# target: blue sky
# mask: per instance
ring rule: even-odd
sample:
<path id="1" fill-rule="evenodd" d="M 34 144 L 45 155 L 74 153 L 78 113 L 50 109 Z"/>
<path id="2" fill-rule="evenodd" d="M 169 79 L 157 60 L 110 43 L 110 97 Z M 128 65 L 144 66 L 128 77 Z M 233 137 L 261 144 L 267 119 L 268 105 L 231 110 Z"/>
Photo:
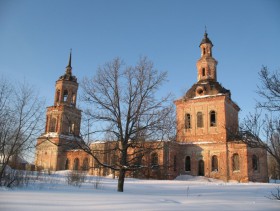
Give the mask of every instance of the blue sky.
<path id="1" fill-rule="evenodd" d="M 156 68 L 163 71 L 168 71 L 168 83 L 160 90 L 161 94 L 171 92 L 179 99 L 197 80 L 196 63 L 200 56 L 199 44 L 203 36 L 206 24 L 209 37 L 214 44 L 213 56 L 218 62 L 217 72 L 219 81 L 226 88 L 231 90 L 233 100 L 241 107 L 240 118 L 242 119 L 248 112 L 253 110 L 257 96 L 255 92 L 258 81 L 258 72 L 264 64 L 272 70 L 280 69 L 280 0 L 239 0 L 231 1 L 215 0 L 211 1 L 203 0 L 192 1 L 182 0 L 82 0 L 0 0 L 0 75 L 5 77 L 14 82 L 25 80 L 32 84 L 39 93 L 46 98 L 46 106 L 53 105 L 55 80 L 64 73 L 69 58 L 69 49 L 73 48 L 72 62 L 73 74 L 77 76 L 79 81 L 86 76 L 92 76 L 95 72 L 97 67 L 116 57 L 120 57 L 129 65 L 134 65 L 141 56 L 146 56 L 153 61 Z"/>

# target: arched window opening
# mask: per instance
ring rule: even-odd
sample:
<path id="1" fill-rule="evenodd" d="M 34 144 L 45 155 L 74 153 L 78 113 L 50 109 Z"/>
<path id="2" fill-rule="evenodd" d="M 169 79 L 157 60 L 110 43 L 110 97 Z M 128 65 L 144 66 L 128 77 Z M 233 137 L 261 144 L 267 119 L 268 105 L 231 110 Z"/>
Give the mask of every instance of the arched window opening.
<path id="1" fill-rule="evenodd" d="M 212 171 L 216 171 L 217 173 L 218 169 L 218 159 L 216 155 L 212 156 Z"/>
<path id="2" fill-rule="evenodd" d="M 50 122 L 49 131 L 50 132 L 56 132 L 56 118 L 51 118 Z"/>
<path id="3" fill-rule="evenodd" d="M 240 170 L 239 165 L 239 156 L 236 152 L 235 155 L 234 153 L 232 159 L 233 171 L 239 171 Z"/>
<path id="4" fill-rule="evenodd" d="M 190 156 L 186 156 L 185 161 L 185 171 L 191 171 L 191 161 Z"/>
<path id="5" fill-rule="evenodd" d="M 60 90 L 57 90 L 56 95 L 56 102 L 59 102 L 60 94 Z"/>
<path id="6" fill-rule="evenodd" d="M 74 162 L 73 170 L 77 170 L 75 171 L 79 170 L 79 160 L 80 159 L 76 158 L 75 157 Z"/>
<path id="7" fill-rule="evenodd" d="M 203 55 L 205 55 L 206 51 L 205 47 L 204 49 L 203 47 Z"/>
<path id="8" fill-rule="evenodd" d="M 88 158 L 84 158 L 83 163 L 83 167 L 81 168 L 85 171 L 87 171 L 89 168 L 89 163 Z"/>
<path id="9" fill-rule="evenodd" d="M 74 134 L 75 130 L 75 124 L 73 123 L 72 122 L 71 127 L 70 133 Z"/>
<path id="10" fill-rule="evenodd" d="M 197 126 L 198 128 L 202 128 L 203 126 L 203 116 L 202 112 L 198 112 L 197 115 Z"/>
<path id="11" fill-rule="evenodd" d="M 188 112 L 186 115 L 185 113 L 185 129 L 190 129 L 191 127 L 191 116 Z"/>
<path id="12" fill-rule="evenodd" d="M 74 105 L 75 105 L 76 94 L 74 93 L 72 93 L 71 104 Z"/>
<path id="13" fill-rule="evenodd" d="M 153 153 L 151 156 L 151 167 L 154 168 L 158 168 L 159 164 L 158 166 L 158 154 L 157 153 Z"/>
<path id="14" fill-rule="evenodd" d="M 258 157 L 255 155 L 253 155 L 252 160 L 252 166 L 254 171 L 258 171 L 259 167 Z"/>
<path id="15" fill-rule="evenodd" d="M 177 159 L 176 155 L 174 155 L 173 162 L 173 170 L 176 171 L 177 171 Z"/>
<path id="16" fill-rule="evenodd" d="M 205 76 L 205 68 L 202 68 L 202 76 Z"/>
<path id="17" fill-rule="evenodd" d="M 65 164 L 65 170 L 68 170 L 69 168 L 70 163 L 68 158 L 67 157 Z"/>
<path id="18" fill-rule="evenodd" d="M 216 112 L 215 111 L 211 111 L 210 114 L 210 125 L 211 127 L 215 127 L 216 125 Z"/>
<path id="19" fill-rule="evenodd" d="M 64 90 L 63 95 L 63 101 L 66 102 L 68 97 L 68 91 L 66 90 Z"/>

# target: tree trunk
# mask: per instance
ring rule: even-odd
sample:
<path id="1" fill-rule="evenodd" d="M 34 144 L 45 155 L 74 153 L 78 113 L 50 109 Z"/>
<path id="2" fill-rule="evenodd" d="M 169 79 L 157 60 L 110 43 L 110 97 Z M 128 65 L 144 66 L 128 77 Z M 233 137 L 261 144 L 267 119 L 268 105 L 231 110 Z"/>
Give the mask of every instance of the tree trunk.
<path id="1" fill-rule="evenodd" d="M 124 183 L 126 170 L 125 169 L 121 169 L 119 172 L 118 186 L 118 190 L 116 191 L 120 192 L 123 192 L 124 188 Z"/>

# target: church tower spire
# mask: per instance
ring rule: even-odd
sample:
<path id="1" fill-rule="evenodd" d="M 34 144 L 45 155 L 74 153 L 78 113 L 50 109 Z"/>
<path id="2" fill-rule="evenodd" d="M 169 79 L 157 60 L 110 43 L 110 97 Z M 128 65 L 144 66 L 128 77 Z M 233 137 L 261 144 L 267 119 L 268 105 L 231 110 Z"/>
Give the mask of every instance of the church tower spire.
<path id="1" fill-rule="evenodd" d="M 66 69 L 66 74 L 72 75 L 71 58 L 72 60 L 72 49 L 70 49 L 69 61 L 67 66 Z"/>
<path id="2" fill-rule="evenodd" d="M 211 41 L 208 37 L 208 35 L 206 29 L 205 30 L 204 36 L 199 46 L 201 50 L 201 57 L 197 62 L 198 81 L 202 81 L 207 80 L 217 81 L 217 77 L 216 68 L 218 62 L 212 57 L 212 49 L 213 45 Z"/>

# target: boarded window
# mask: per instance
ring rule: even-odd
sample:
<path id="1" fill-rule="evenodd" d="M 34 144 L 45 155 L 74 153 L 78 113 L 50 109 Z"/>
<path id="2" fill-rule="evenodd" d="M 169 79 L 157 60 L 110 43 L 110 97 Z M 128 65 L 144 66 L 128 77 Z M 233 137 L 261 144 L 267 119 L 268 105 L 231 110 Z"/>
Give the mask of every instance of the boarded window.
<path id="1" fill-rule="evenodd" d="M 51 118 L 50 122 L 49 131 L 50 132 L 56 132 L 56 118 Z"/>
<path id="2" fill-rule="evenodd" d="M 215 127 L 216 125 L 216 112 L 215 111 L 211 111 L 210 114 L 210 125 L 211 127 Z"/>
<path id="3" fill-rule="evenodd" d="M 218 159 L 216 155 L 212 156 L 212 171 L 218 171 Z"/>
<path id="4" fill-rule="evenodd" d="M 190 156 L 186 156 L 185 161 L 185 171 L 191 171 L 191 161 Z"/>
<path id="5" fill-rule="evenodd" d="M 197 126 L 198 128 L 202 128 L 203 126 L 203 116 L 202 112 L 198 112 L 197 115 Z"/>
<path id="6" fill-rule="evenodd" d="M 235 155 L 234 153 L 232 159 L 233 171 L 239 171 L 240 170 L 239 165 L 239 156 L 236 152 Z"/>
<path id="7" fill-rule="evenodd" d="M 191 127 L 191 116 L 188 112 L 186 115 L 185 113 L 185 129 L 190 129 Z"/>

